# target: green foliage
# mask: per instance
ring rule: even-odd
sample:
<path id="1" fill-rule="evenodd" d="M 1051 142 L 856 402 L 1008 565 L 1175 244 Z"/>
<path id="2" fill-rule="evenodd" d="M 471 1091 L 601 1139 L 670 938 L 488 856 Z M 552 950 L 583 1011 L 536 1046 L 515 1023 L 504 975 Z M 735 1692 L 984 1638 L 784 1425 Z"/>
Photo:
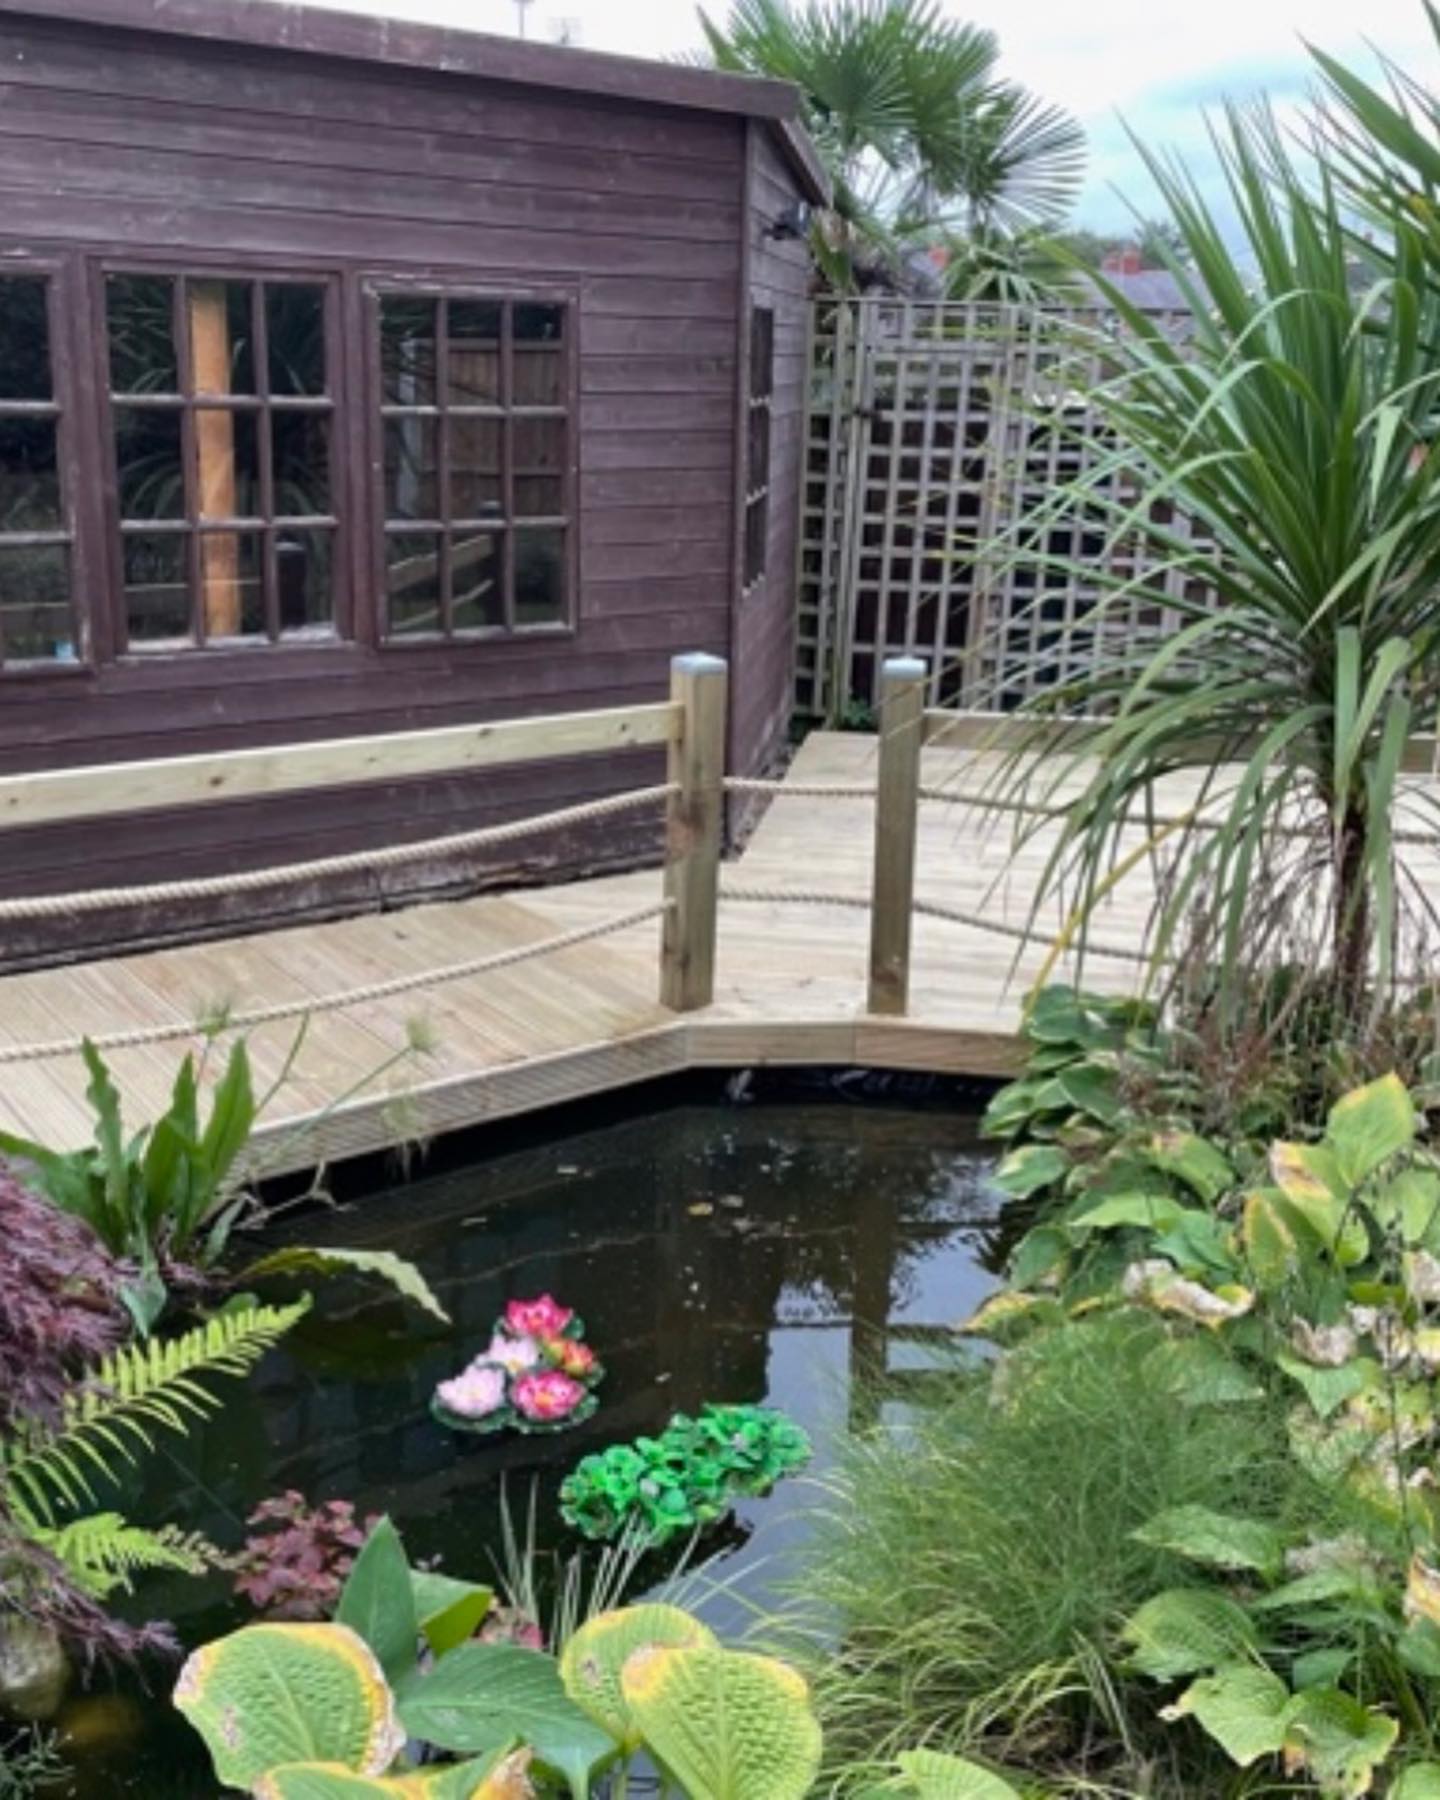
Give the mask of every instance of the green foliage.
<path id="1" fill-rule="evenodd" d="M 429 1795 L 441 1800 L 562 1792 L 581 1800 L 642 1749 L 694 1800 L 799 1800 L 808 1792 L 819 1758 L 819 1733 L 805 1684 L 795 1671 L 770 1659 L 723 1650 L 699 1623 L 672 1608 L 652 1606 L 595 1618 L 562 1661 L 510 1644 L 461 1641 L 435 1653 L 428 1666 L 417 1661 L 424 1588 L 409 1567 L 395 1530 L 386 1522 L 376 1528 L 350 1575 L 336 1624 L 253 1625 L 203 1648 L 189 1658 L 175 1691 L 176 1703 L 204 1737 L 220 1781 L 281 1800 L 338 1800 L 367 1793 Z M 417 1770 L 405 1760 L 407 1738 L 429 1746 L 433 1755 Z M 433 1750 L 458 1753 L 463 1762 L 436 1763 Z"/>
<path id="2" fill-rule="evenodd" d="M 560 1507 L 565 1521 L 591 1540 L 614 1539 L 633 1527 L 641 1528 L 652 1547 L 723 1519 L 738 1498 L 766 1494 L 779 1480 L 803 1467 L 811 1455 L 808 1437 L 799 1427 L 776 1410 L 750 1405 L 706 1405 L 695 1418 L 677 1414 L 659 1438 L 645 1438 L 584 1457 L 560 1486 Z"/>

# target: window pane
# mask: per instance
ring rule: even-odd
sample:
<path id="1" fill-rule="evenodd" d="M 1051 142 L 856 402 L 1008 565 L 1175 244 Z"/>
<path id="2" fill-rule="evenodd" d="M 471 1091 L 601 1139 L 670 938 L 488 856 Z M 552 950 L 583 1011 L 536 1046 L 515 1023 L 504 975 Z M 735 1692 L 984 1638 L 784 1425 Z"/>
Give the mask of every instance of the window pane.
<path id="1" fill-rule="evenodd" d="M 77 658 L 69 599 L 68 550 L 63 546 L 0 547 L 0 654 L 8 661 L 73 661 Z"/>
<path id="2" fill-rule="evenodd" d="M 260 577 L 260 534 L 251 532 L 204 533 L 200 539 L 201 601 L 207 639 L 261 636 L 266 634 L 262 585 Z"/>
<path id="3" fill-rule="evenodd" d="M 47 283 L 43 278 L 7 277 L 0 279 L 0 399 L 48 400 L 52 397 L 47 302 Z"/>
<path id="4" fill-rule="evenodd" d="M 0 416 L 0 531 L 57 530 L 61 524 L 59 478 L 57 460 L 57 426 L 55 420 Z"/>
<path id="5" fill-rule="evenodd" d="M 750 393 L 752 398 L 769 398 L 773 391 L 774 334 L 774 314 L 771 308 L 757 307 L 752 309 L 750 352 Z"/>
<path id="6" fill-rule="evenodd" d="M 387 420 L 385 424 L 385 507 L 388 520 L 439 519 L 437 430 L 438 422 L 434 416 L 411 415 Z"/>
<path id="7" fill-rule="evenodd" d="M 330 514 L 331 508 L 329 459 L 330 417 L 325 413 L 283 410 L 272 414 L 272 470 L 275 514 L 280 517 Z"/>
<path id="8" fill-rule="evenodd" d="M 123 536 L 123 574 L 128 632 L 132 643 L 191 638 L 191 616 L 186 564 L 188 538 L 183 534 L 144 535 Z"/>
<path id="9" fill-rule="evenodd" d="M 276 542 L 279 619 L 282 634 L 333 629 L 333 591 L 332 587 L 333 533 L 325 528 L 279 531 Z"/>
<path id="10" fill-rule="evenodd" d="M 454 519 L 482 518 L 502 511 L 501 459 L 503 424 L 499 418 L 453 415 L 450 420 L 450 517 Z"/>
<path id="11" fill-rule="evenodd" d="M 517 417 L 514 424 L 514 446 L 515 462 L 514 503 L 517 517 L 553 517 L 564 514 L 564 470 L 568 424 L 563 418 L 537 418 Z"/>
<path id="12" fill-rule="evenodd" d="M 187 283 L 193 391 L 199 394 L 225 394 L 254 395 L 255 387 L 251 301 L 253 284 L 249 282 L 192 279 Z"/>
<path id="13" fill-rule="evenodd" d="M 515 547 L 515 622 L 517 626 L 562 623 L 565 617 L 565 532 L 559 529 L 517 531 Z"/>
<path id="14" fill-rule="evenodd" d="M 327 391 L 325 346 L 324 289 L 318 286 L 284 283 L 265 286 L 268 361 L 270 392 L 278 396 L 321 395 Z"/>
<path id="15" fill-rule="evenodd" d="M 388 613 L 390 633 L 438 632 L 442 627 L 440 592 L 440 534 L 405 533 L 386 537 Z"/>
<path id="16" fill-rule="evenodd" d="M 558 345 L 564 340 L 565 308 L 560 304 L 538 303 L 520 303 L 514 307 L 514 336 L 517 344 L 545 344 Z"/>
<path id="17" fill-rule="evenodd" d="M 451 537 L 451 566 L 453 627 L 457 631 L 503 626 L 503 556 L 501 535 L 491 532 L 459 532 Z"/>
<path id="18" fill-rule="evenodd" d="M 759 406 L 750 408 L 748 419 L 748 438 L 747 459 L 748 463 L 747 486 L 752 493 L 768 486 L 770 471 L 770 439 L 771 419 L 768 407 Z"/>
<path id="19" fill-rule="evenodd" d="M 383 393 L 385 402 L 418 405 L 436 403 L 435 350 L 437 301 L 430 299 L 390 295 L 381 298 L 381 338 Z"/>
<path id="20" fill-rule="evenodd" d="M 448 302 L 448 400 L 455 404 L 497 404 L 500 399 L 500 345 L 502 309 L 498 302 L 455 299 Z"/>
<path id="21" fill-rule="evenodd" d="M 205 518 L 256 517 L 260 512 L 257 416 L 254 411 L 197 407 L 194 414 L 198 517 Z"/>
<path id="22" fill-rule="evenodd" d="M 113 275 L 107 278 L 107 321 L 112 391 L 122 394 L 176 393 L 180 389 L 173 328 L 173 280 L 167 276 Z"/>
<path id="23" fill-rule="evenodd" d="M 115 408 L 117 466 L 122 518 L 130 519 L 183 518 L 185 501 L 181 462 L 181 416 L 178 410 Z"/>

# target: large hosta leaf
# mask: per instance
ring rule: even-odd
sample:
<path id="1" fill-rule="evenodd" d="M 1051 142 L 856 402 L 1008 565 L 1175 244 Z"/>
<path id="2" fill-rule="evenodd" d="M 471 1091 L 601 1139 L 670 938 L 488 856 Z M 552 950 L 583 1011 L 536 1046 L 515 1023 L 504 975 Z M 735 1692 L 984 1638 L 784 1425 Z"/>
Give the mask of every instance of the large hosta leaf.
<path id="1" fill-rule="evenodd" d="M 1139 1671 L 1160 1680 L 1169 1680 L 1244 1660 L 1256 1645 L 1256 1630 L 1244 1608 L 1211 1589 L 1168 1589 L 1145 1602 L 1124 1625 L 1122 1636 L 1131 1649 L 1130 1661 Z"/>
<path id="2" fill-rule="evenodd" d="M 1342 1177 L 1352 1188 L 1370 1176 L 1390 1158 L 1412 1142 L 1417 1129 L 1417 1117 L 1411 1097 L 1400 1077 L 1393 1073 L 1345 1095 L 1331 1110 L 1327 1123 L 1326 1140 L 1333 1152 Z"/>
<path id="3" fill-rule="evenodd" d="M 1378 1390 L 1382 1384 L 1383 1372 L 1379 1363 L 1371 1357 L 1356 1357 L 1338 1366 L 1319 1366 L 1288 1351 L 1279 1351 L 1275 1357 L 1277 1366 L 1301 1385 L 1315 1411 L 1322 1419 L 1327 1418 L 1346 1402 L 1361 1394 Z"/>
<path id="4" fill-rule="evenodd" d="M 1277 1142 L 1270 1147 L 1270 1172 L 1292 1218 L 1308 1230 L 1346 1268 L 1362 1262 L 1370 1252 L 1369 1231 L 1353 1200 L 1352 1192 L 1339 1175 L 1334 1158 L 1324 1146 Z"/>
<path id="5" fill-rule="evenodd" d="M 1263 1192 L 1255 1192 L 1246 1197 L 1240 1235 L 1252 1278 L 1262 1293 L 1272 1292 L 1293 1278 L 1300 1268 L 1301 1258 L 1295 1229 L 1273 1197 Z"/>
<path id="6" fill-rule="evenodd" d="M 922 1749 L 902 1753 L 897 1760 L 899 1768 L 908 1780 L 917 1800 L 1021 1800 L 1018 1790 L 993 1773 L 970 1761 L 941 1753 Z"/>
<path id="7" fill-rule="evenodd" d="M 331 1276 L 350 1273 L 373 1276 L 388 1283 L 398 1293 L 448 1325 L 451 1320 L 416 1266 L 393 1252 L 335 1247 L 285 1246 L 260 1258 L 235 1277 L 238 1284 L 269 1277 L 312 1274 Z"/>
<path id="8" fill-rule="evenodd" d="M 1406 1245 L 1412 1247 L 1427 1245 L 1432 1251 L 1440 1247 L 1440 1173 L 1430 1168 L 1403 1169 L 1383 1184 L 1378 1191 L 1368 1197 L 1368 1205 L 1378 1224 L 1386 1231 L 1397 1231 Z"/>
<path id="9" fill-rule="evenodd" d="M 245 1628 L 195 1651 L 183 1668 L 174 1693 L 175 1704 L 204 1738 L 222 1783 L 247 1790 L 265 1773 L 285 1764 L 329 1762 L 363 1775 L 379 1775 L 389 1767 L 406 1739 L 397 1721 L 393 1699 L 375 1655 L 355 1631 L 337 1624 L 262 1624 Z"/>
<path id="10" fill-rule="evenodd" d="M 655 1603 L 602 1613 L 589 1620 L 569 1638 L 559 1663 L 566 1694 L 628 1753 L 639 1749 L 642 1739 L 623 1694 L 622 1677 L 627 1660 L 641 1650 L 658 1646 L 719 1648 L 717 1639 L 698 1619 L 675 1607 Z"/>
<path id="11" fill-rule="evenodd" d="M 1247 1662 L 1226 1666 L 1192 1683 L 1175 1703 L 1163 1709 L 1161 1716 L 1172 1721 L 1192 1716 L 1240 1767 L 1247 1767 L 1264 1756 L 1279 1753 L 1284 1744 L 1290 1692 L 1285 1683 L 1267 1669 Z"/>
<path id="12" fill-rule="evenodd" d="M 694 1800 L 801 1800 L 809 1793 L 820 1762 L 821 1734 L 804 1680 L 786 1664 L 767 1657 L 707 1648 L 656 1648 L 639 1651 L 626 1665 L 623 1678 L 624 1699 L 650 1750 Z"/>
<path id="13" fill-rule="evenodd" d="M 254 1789 L 255 1800 L 513 1800 L 533 1800 L 536 1791 L 529 1778 L 530 1750 L 523 1749 L 460 1764 L 429 1768 L 390 1778 L 359 1776 L 337 1765 L 308 1764 L 287 1766 L 270 1772 Z"/>
<path id="14" fill-rule="evenodd" d="M 1027 1144 L 1013 1151 L 1002 1160 L 990 1179 L 1012 1197 L 1026 1198 L 1063 1179 L 1070 1167 L 1070 1159 L 1062 1149 L 1052 1144 Z"/>
<path id="15" fill-rule="evenodd" d="M 1192 1133 L 1174 1131 L 1160 1134 L 1153 1138 L 1147 1147 L 1147 1154 L 1156 1167 L 1184 1182 L 1206 1203 L 1215 1202 L 1235 1181 L 1235 1173 L 1228 1159 L 1209 1141 Z"/>
<path id="16" fill-rule="evenodd" d="M 1211 1336 L 1188 1335 L 1158 1346 L 1146 1360 L 1146 1367 L 1160 1386 L 1184 1404 L 1195 1406 L 1236 1404 L 1263 1399 L 1265 1389 Z"/>
<path id="17" fill-rule="evenodd" d="M 1388 1800 L 1440 1800 L 1440 1762 L 1414 1763 L 1404 1770 L 1389 1791 Z"/>
<path id="18" fill-rule="evenodd" d="M 1132 1534 L 1137 1540 L 1156 1547 L 1170 1550 L 1190 1560 L 1227 1569 L 1254 1570 L 1273 1581 L 1281 1571 L 1286 1540 L 1283 1533 L 1266 1522 L 1223 1514 L 1195 1504 L 1167 1509 Z"/>
<path id="19" fill-rule="evenodd" d="M 1398 1736 L 1398 1722 L 1368 1708 L 1349 1695 L 1336 1688 L 1310 1688 L 1296 1696 L 1288 1711 L 1284 1745 L 1286 1766 L 1292 1773 L 1304 1768 L 1326 1794 L 1345 1800 L 1371 1792 L 1376 1767 L 1386 1759 Z"/>
<path id="20" fill-rule="evenodd" d="M 562 1775 L 574 1796 L 587 1796 L 592 1773 L 614 1755 L 615 1745 L 566 1695 L 555 1660 L 546 1655 L 507 1644 L 465 1643 L 442 1658 L 431 1673 L 406 1685 L 400 1699 L 401 1720 L 412 1736 L 459 1754 L 490 1751 L 518 1740 L 532 1746 L 539 1760 Z"/>

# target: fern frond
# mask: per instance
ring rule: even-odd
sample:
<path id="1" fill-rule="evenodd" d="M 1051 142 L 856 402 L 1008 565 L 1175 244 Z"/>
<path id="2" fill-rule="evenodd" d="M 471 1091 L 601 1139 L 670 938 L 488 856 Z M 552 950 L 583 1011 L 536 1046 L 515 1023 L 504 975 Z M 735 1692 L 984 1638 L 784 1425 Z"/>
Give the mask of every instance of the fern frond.
<path id="1" fill-rule="evenodd" d="M 130 1524 L 118 1514 L 105 1512 L 76 1519 L 57 1529 L 39 1528 L 31 1531 L 32 1538 L 64 1564 L 78 1586 L 98 1599 L 105 1599 L 118 1589 L 131 1593 L 134 1574 L 162 1569 L 196 1576 L 225 1564 L 224 1553 L 200 1534 L 188 1533 L 169 1525 L 151 1529 Z"/>
<path id="2" fill-rule="evenodd" d="M 193 1421 L 206 1419 L 221 1403 L 205 1383 L 214 1376 L 243 1377 L 310 1306 L 307 1298 L 287 1307 L 254 1306 L 218 1316 L 176 1338 L 146 1340 L 115 1351 L 87 1374 L 66 1397 L 61 1426 L 53 1430 L 34 1428 L 8 1443 L 0 1443 L 0 1493 L 42 1527 L 55 1528 L 57 1512 L 95 1503 L 97 1483 L 114 1484 L 124 1463 L 135 1464 L 139 1452 L 152 1450 L 157 1429 L 183 1435 Z"/>

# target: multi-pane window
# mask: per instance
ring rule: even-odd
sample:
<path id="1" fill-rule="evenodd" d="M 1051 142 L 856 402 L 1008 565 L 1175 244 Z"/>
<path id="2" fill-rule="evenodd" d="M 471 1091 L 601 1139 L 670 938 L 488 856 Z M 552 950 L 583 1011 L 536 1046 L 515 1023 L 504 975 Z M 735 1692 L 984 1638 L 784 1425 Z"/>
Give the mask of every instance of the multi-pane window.
<path id="1" fill-rule="evenodd" d="M 0 662 L 6 667 L 76 661 L 77 655 L 71 592 L 71 540 L 60 453 L 60 434 L 64 426 L 53 375 L 49 279 L 43 275 L 7 274 L 0 277 Z"/>
<path id="2" fill-rule="evenodd" d="M 571 439 L 569 314 L 565 304 L 460 294 L 384 292 L 378 298 L 384 444 L 383 527 L 387 634 L 391 639 L 556 627 L 568 619 Z"/>
<path id="3" fill-rule="evenodd" d="M 774 378 L 774 309 L 755 305 L 751 310 L 744 527 L 743 587 L 748 590 L 765 576 L 768 558 L 770 468 Z"/>
<path id="4" fill-rule="evenodd" d="M 332 467 L 333 387 L 327 350 L 328 289 L 319 282 L 126 272 L 108 275 L 105 298 L 111 414 L 118 497 L 124 640 L 133 649 L 329 636 L 333 632 L 336 511 Z"/>

